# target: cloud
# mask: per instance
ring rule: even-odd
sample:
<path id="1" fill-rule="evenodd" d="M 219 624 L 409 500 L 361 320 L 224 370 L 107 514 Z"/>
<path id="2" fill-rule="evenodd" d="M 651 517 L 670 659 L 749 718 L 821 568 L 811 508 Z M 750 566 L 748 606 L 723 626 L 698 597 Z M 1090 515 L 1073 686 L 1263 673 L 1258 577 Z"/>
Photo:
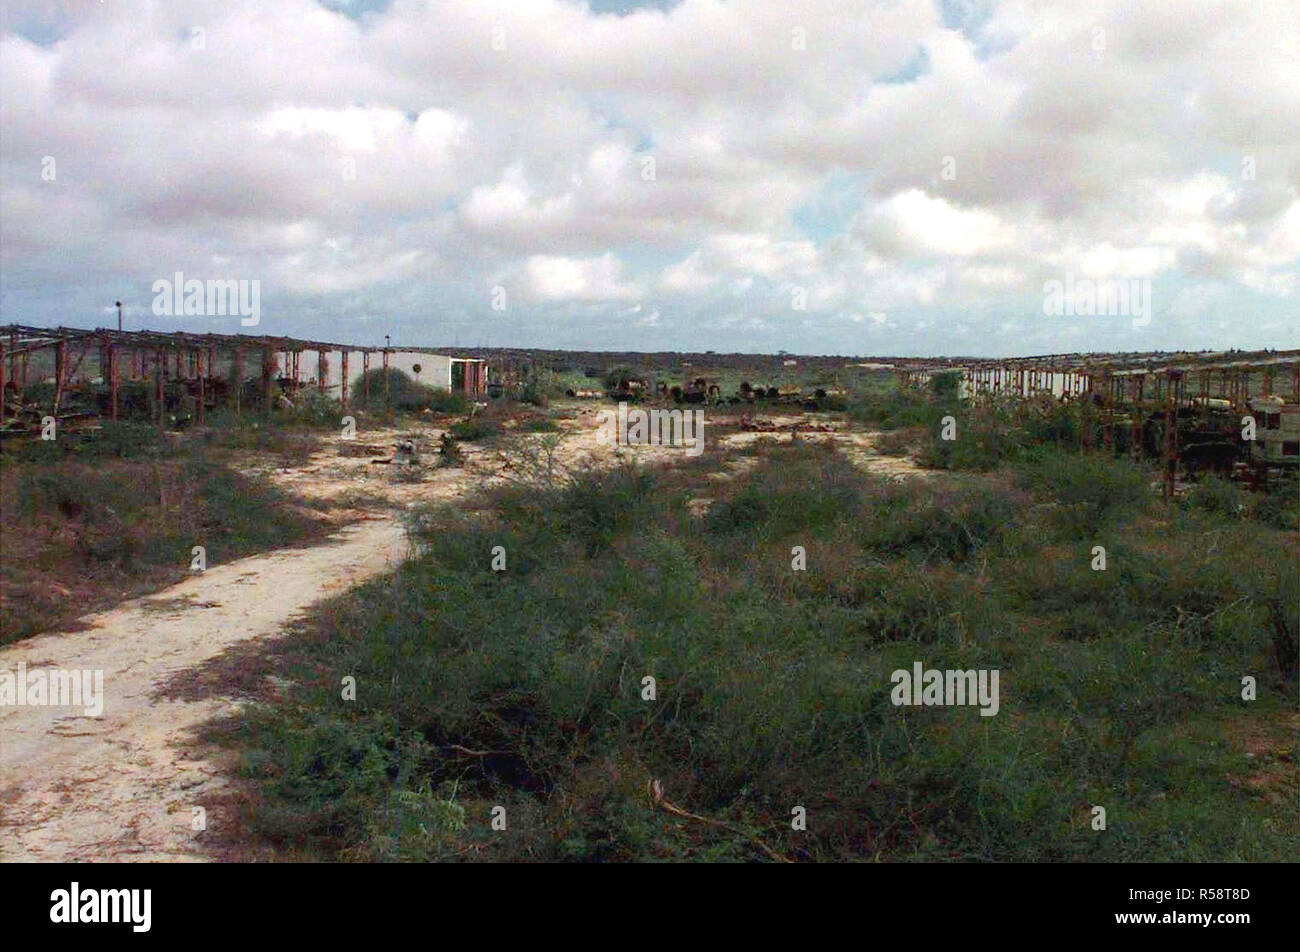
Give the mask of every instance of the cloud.
<path id="1" fill-rule="evenodd" d="M 1002 0 L 996 3 L 688 0 L 607 14 L 570 0 L 315 1 L 141 0 L 137 3 L 7 3 L 0 45 L 0 295 L 14 321 L 94 325 L 105 300 L 144 298 L 153 279 L 180 270 L 262 278 L 267 324 L 281 334 L 368 333 L 381 320 L 420 340 L 502 323 L 484 289 L 501 280 L 521 289 L 509 333 L 535 333 L 534 343 L 717 347 L 854 350 L 854 328 L 872 325 L 874 346 L 921 353 L 935 346 L 935 327 L 967 328 L 966 343 L 992 353 L 1054 344 L 1049 336 L 1031 337 L 1043 279 L 1082 276 L 1148 277 L 1167 284 L 1167 301 L 1200 286 L 1216 287 L 1215 312 L 1150 326 L 1140 346 L 1280 346 L 1292 339 L 1300 257 L 1300 11 L 1288 0 L 1185 0 L 1171 19 L 1165 0 Z M 657 325 L 618 321 L 617 308 L 644 299 Z M 1081 326 L 1072 345 L 1122 346 L 1103 329 Z M 808 312 L 791 312 L 791 290 L 806 291 Z"/>
<path id="2" fill-rule="evenodd" d="M 622 281 L 623 264 L 611 253 L 590 259 L 576 259 L 556 256 L 536 255 L 528 258 L 525 267 L 529 291 L 536 298 L 545 301 L 614 301 L 634 299 L 639 295 L 635 284 Z"/>

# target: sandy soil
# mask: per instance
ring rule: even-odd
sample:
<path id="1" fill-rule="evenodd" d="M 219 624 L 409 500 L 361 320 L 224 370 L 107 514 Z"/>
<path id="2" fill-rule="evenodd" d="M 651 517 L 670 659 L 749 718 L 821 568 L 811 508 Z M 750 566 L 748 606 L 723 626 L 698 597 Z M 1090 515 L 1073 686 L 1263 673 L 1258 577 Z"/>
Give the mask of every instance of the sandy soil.
<path id="1" fill-rule="evenodd" d="M 360 431 L 355 442 L 332 440 L 300 466 L 283 468 L 268 458 L 250 458 L 246 471 L 263 473 L 278 484 L 307 499 L 327 499 L 360 519 L 318 546 L 277 551 L 215 566 L 159 593 L 78 620 L 85 630 L 46 633 L 0 650 L 0 670 L 50 668 L 103 671 L 103 716 L 89 718 L 79 707 L 0 707 L 0 861 L 205 860 L 205 834 L 192 829 L 193 809 L 220 799 L 228 782 L 217 765 L 206 759 L 195 729 L 238 708 L 237 698 L 220 696 L 188 701 L 165 695 L 160 687 L 238 644 L 273 637 L 309 606 L 388 569 L 407 552 L 399 510 L 430 500 L 455 499 L 478 487 L 518 476 L 526 466 L 518 455 L 464 444 L 464 466 L 437 469 L 438 427 Z M 560 470 L 609 466 L 621 459 L 682 461 L 683 450 L 666 447 L 611 447 L 604 437 L 597 406 L 576 406 L 567 420 L 552 460 Z M 913 471 L 905 461 L 872 455 L 873 433 L 807 433 L 807 439 L 833 439 L 870 468 L 905 476 Z M 389 455 L 398 439 L 413 439 L 424 464 L 413 478 L 403 478 L 397 467 L 373 462 Z M 738 445 L 763 437 L 790 439 L 790 434 L 743 433 L 726 437 L 723 444 Z M 726 479 L 753 461 L 737 458 L 717 478 Z"/>
<path id="2" fill-rule="evenodd" d="M 930 474 L 907 458 L 880 455 L 875 448 L 882 433 L 875 431 L 863 431 L 803 415 L 752 416 L 751 422 L 762 429 L 728 434 L 719 439 L 723 445 L 738 448 L 749 446 L 763 439 L 788 443 L 797 435 L 799 439 L 811 442 L 827 442 L 837 445 L 850 460 L 870 472 L 896 479 L 925 477 Z"/>
<path id="3" fill-rule="evenodd" d="M 90 630 L 40 635 L 0 650 L 0 669 L 49 667 L 103 671 L 103 715 L 89 718 L 80 707 L 0 707 L 0 861 L 160 860 L 202 859 L 201 835 L 191 829 L 192 809 L 214 799 L 224 782 L 214 765 L 191 755 L 194 728 L 230 710 L 233 700 L 212 700 L 190 703 L 155 698 L 158 686 L 167 679 L 217 655 L 233 643 L 273 635 L 305 607 L 380 572 L 403 554 L 405 534 L 391 517 L 349 525 L 324 545 L 301 549 L 286 549 L 214 567 L 162 592 L 83 619 Z"/>

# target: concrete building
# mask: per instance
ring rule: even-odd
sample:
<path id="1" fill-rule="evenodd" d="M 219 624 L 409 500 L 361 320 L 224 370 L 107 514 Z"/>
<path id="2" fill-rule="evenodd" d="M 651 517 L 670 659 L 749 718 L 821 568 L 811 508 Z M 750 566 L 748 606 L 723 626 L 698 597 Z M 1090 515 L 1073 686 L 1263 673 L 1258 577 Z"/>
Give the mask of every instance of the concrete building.
<path id="1" fill-rule="evenodd" d="M 487 378 L 487 362 L 481 359 L 452 357 L 438 354 L 393 349 L 387 352 L 388 366 L 405 374 L 421 384 L 438 389 L 464 393 L 469 396 L 481 396 L 486 392 Z M 364 361 L 361 353 L 349 354 L 347 384 L 350 395 L 354 383 L 360 379 L 365 371 L 382 369 L 384 365 L 384 353 L 373 353 Z M 326 392 L 334 396 L 339 396 L 342 371 L 342 364 L 338 353 L 331 354 L 326 376 Z"/>
<path id="2" fill-rule="evenodd" d="M 1261 396 L 1250 401 L 1251 410 L 1256 420 L 1256 437 L 1251 446 L 1252 461 L 1274 465 L 1300 465 L 1300 405 L 1287 403 L 1281 396 Z"/>

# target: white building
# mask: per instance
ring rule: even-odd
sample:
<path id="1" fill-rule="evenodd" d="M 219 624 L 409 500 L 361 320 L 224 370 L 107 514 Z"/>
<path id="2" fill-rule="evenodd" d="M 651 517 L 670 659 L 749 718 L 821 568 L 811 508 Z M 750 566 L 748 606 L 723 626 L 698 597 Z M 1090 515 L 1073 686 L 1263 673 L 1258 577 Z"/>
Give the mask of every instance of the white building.
<path id="1" fill-rule="evenodd" d="M 487 364 L 486 360 L 410 351 L 390 350 L 387 354 L 387 366 L 405 374 L 423 385 L 438 389 L 465 393 L 472 396 L 479 396 L 485 392 L 487 380 Z M 371 352 L 367 363 L 361 352 L 349 352 L 346 382 L 350 396 L 354 385 L 366 370 L 375 371 L 383 368 L 385 354 L 378 352 Z M 333 396 L 339 396 L 343 366 L 340 352 L 333 352 L 329 356 L 326 378 L 326 392 Z"/>

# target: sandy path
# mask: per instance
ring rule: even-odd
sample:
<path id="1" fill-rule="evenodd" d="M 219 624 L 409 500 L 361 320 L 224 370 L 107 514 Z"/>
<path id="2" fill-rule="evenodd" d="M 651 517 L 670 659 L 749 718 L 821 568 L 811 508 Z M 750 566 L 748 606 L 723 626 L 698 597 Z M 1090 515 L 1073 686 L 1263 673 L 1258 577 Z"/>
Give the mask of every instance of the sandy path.
<path id="1" fill-rule="evenodd" d="M 335 534 L 326 545 L 277 551 L 214 567 L 162 592 L 86 618 L 92 630 L 41 635 L 0 650 L 0 669 L 51 667 L 103 671 L 103 715 L 88 717 L 81 707 L 0 707 L 0 861 L 156 860 L 205 859 L 198 834 L 191 829 L 192 808 L 211 801 L 224 785 L 217 767 L 188 753 L 197 746 L 192 730 L 212 718 L 228 713 L 235 702 L 225 698 L 190 702 L 154 698 L 157 687 L 175 673 L 195 667 L 235 643 L 274 634 L 307 606 L 381 572 L 404 554 L 405 538 L 399 523 L 387 517 L 352 525 Z"/>
<path id="2" fill-rule="evenodd" d="M 0 861 L 207 860 L 202 833 L 192 829 L 193 809 L 216 801 L 229 783 L 218 765 L 203 759 L 196 729 L 235 710 L 239 702 L 229 696 L 187 701 L 162 695 L 160 686 L 242 642 L 274 636 L 308 607 L 388 569 L 408 551 L 400 518 L 374 515 L 337 533 L 326 544 L 280 550 L 213 567 L 161 592 L 82 619 L 88 630 L 47 633 L 0 649 L 0 672 L 46 668 L 103 672 L 103 714 L 89 717 L 80 707 L 0 706 Z M 349 494 L 401 508 L 422 502 L 457 499 L 475 487 L 509 478 L 510 457 L 467 445 L 465 466 L 443 470 L 428 464 L 414 482 L 398 479 L 392 467 L 371 464 L 371 455 L 333 441 L 300 466 L 289 468 L 253 461 L 249 469 L 304 497 L 331 498 L 347 509 Z M 611 465 L 619 459 L 679 462 L 686 458 L 679 448 L 610 446 L 597 426 L 598 412 L 581 406 L 566 421 L 554 462 L 568 471 Z M 376 429 L 357 436 L 380 445 L 414 437 L 429 464 L 440 431 L 429 426 L 410 429 Z M 833 434 L 868 456 L 872 434 Z M 742 445 L 760 434 L 737 434 L 727 441 Z"/>
<path id="3" fill-rule="evenodd" d="M 86 630 L 46 633 L 0 649 L 0 671 L 54 669 L 103 672 L 103 713 L 89 717 L 82 706 L 0 706 L 0 861 L 202 861 L 210 858 L 192 824 L 194 809 L 219 798 L 228 782 L 217 765 L 201 758 L 196 729 L 235 710 L 239 702 L 226 696 L 194 701 L 161 696 L 160 687 L 180 673 L 190 671 L 238 643 L 274 636 L 308 607 L 389 569 L 408 552 L 399 517 L 372 517 L 335 533 L 326 544 L 280 550 L 213 567 L 165 590 L 80 619 Z M 430 455 L 440 431 L 429 427 L 369 430 L 363 440 L 390 446 L 398 438 L 416 437 L 427 463 L 416 482 L 397 479 L 393 467 L 372 465 L 370 453 L 351 454 L 335 439 L 302 465 L 288 468 L 252 461 L 249 469 L 304 497 L 346 499 L 351 492 L 401 508 L 423 502 L 458 498 L 474 487 L 497 480 L 495 455 L 467 444 L 465 466 L 439 470 Z M 566 466 L 594 464 L 603 454 L 587 419 L 571 423 L 556 461 Z"/>

